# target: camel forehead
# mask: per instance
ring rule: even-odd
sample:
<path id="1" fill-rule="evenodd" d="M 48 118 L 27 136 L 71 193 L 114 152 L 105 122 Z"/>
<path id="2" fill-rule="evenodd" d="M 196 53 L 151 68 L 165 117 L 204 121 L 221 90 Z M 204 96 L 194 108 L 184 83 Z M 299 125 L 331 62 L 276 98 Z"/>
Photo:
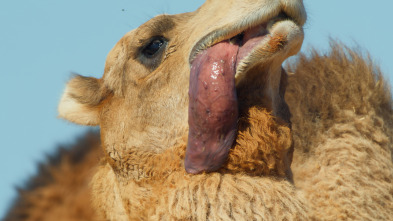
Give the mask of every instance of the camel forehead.
<path id="1" fill-rule="evenodd" d="M 107 57 L 107 63 L 113 61 L 117 59 L 119 55 L 119 53 L 125 50 L 137 50 L 139 46 L 141 48 L 145 42 L 150 38 L 154 36 L 159 36 L 163 34 L 172 30 L 176 26 L 175 22 L 180 20 L 175 18 L 180 16 L 178 15 L 158 15 L 141 25 L 137 28 L 130 31 L 123 36 L 117 43 L 109 53 Z M 106 66 L 113 64 L 111 63 Z"/>
<path id="2" fill-rule="evenodd" d="M 144 41 L 154 36 L 166 35 L 165 34 L 171 31 L 175 28 L 179 28 L 181 21 L 187 18 L 187 14 L 169 15 L 164 14 L 162 15 L 158 15 L 149 20 L 141 25 L 137 28 L 127 33 L 122 37 L 120 41 L 124 41 L 123 46 L 126 46 L 132 44 L 136 46 L 144 46 L 142 45 L 147 42 Z"/>
<path id="3" fill-rule="evenodd" d="M 179 33 L 183 33 L 185 30 L 184 25 L 194 13 L 181 13 L 183 14 L 169 15 L 158 15 L 141 25 L 137 28 L 130 31 L 123 36 L 116 44 L 109 53 L 107 57 L 104 74 L 104 78 L 108 78 L 107 77 L 112 74 L 110 73 L 113 66 L 122 66 L 126 60 L 136 60 L 137 54 L 144 46 L 150 42 L 153 37 L 162 36 L 167 38 L 172 41 L 175 38 L 179 39 Z M 184 46 L 185 42 L 183 41 L 181 45 Z M 179 55 L 182 53 L 176 53 Z"/>

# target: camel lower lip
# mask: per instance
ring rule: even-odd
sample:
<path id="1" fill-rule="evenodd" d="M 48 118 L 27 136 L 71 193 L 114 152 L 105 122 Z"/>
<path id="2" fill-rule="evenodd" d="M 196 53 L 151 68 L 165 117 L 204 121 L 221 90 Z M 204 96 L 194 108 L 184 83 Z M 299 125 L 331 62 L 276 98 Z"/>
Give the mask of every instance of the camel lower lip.
<path id="1" fill-rule="evenodd" d="M 236 68 L 240 62 L 251 53 L 254 48 L 259 45 L 262 40 L 268 35 L 268 31 L 266 29 L 266 24 L 262 24 L 245 31 L 243 36 L 242 43 L 239 47 L 239 49 L 236 61 Z"/>

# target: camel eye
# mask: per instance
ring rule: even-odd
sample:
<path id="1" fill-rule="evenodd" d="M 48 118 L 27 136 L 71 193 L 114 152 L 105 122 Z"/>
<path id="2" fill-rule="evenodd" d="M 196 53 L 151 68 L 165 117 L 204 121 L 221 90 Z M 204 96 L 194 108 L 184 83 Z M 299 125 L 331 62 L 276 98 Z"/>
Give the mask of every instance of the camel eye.
<path id="1" fill-rule="evenodd" d="M 167 40 L 162 37 L 160 37 L 152 40 L 142 51 L 143 55 L 147 57 L 148 58 L 150 58 L 157 54 L 164 45 L 165 45 L 166 41 Z"/>
<path id="2" fill-rule="evenodd" d="M 153 70 L 157 68 L 160 64 L 166 47 L 168 43 L 167 39 L 161 36 L 157 36 L 150 39 L 150 41 L 142 47 L 140 48 L 138 53 L 137 58 L 141 63 L 151 70 Z"/>

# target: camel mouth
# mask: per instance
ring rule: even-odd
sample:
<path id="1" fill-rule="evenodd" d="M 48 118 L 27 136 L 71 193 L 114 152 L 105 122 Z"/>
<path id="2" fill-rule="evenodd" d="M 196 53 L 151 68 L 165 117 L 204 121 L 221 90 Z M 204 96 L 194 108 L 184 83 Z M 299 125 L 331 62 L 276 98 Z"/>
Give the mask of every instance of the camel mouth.
<path id="1" fill-rule="evenodd" d="M 299 39 L 293 39 L 295 38 L 300 38 L 303 42 L 303 32 L 301 27 L 298 23 L 296 19 L 286 14 L 286 13 L 282 11 L 266 20 L 261 21 L 251 27 L 245 26 L 241 28 L 222 30 L 216 30 L 205 36 L 192 48 L 189 59 L 190 67 L 198 54 L 215 45 L 221 42 L 228 42 L 239 47 L 239 56 L 237 57 L 235 66 L 236 70 L 235 80 L 236 78 L 236 85 L 242 79 L 244 72 L 245 72 L 260 62 L 260 60 L 269 58 L 267 56 L 272 56 L 284 48 L 289 41 L 295 41 L 299 42 Z M 259 59 L 255 55 L 259 52 L 264 49 L 271 53 L 266 56 L 260 56 Z M 291 26 L 291 30 L 283 31 L 279 29 L 283 26 Z M 290 36 L 292 39 L 285 38 Z M 232 25 L 235 27 L 238 25 Z"/>
<path id="2" fill-rule="evenodd" d="M 280 60 L 280 65 L 285 59 L 299 50 L 303 37 L 302 29 L 284 13 L 279 13 L 278 15 L 267 21 L 250 28 L 245 28 L 230 35 L 222 40 L 217 34 L 213 34 L 215 40 L 208 40 L 214 42 L 207 47 L 202 47 L 205 43 L 198 44 L 202 49 L 194 49 L 190 61 L 189 110 L 189 133 L 185 159 L 185 168 L 187 172 L 193 174 L 216 171 L 223 165 L 234 142 L 237 134 L 237 125 L 239 114 L 236 86 L 246 77 L 249 70 L 258 65 L 268 65 L 274 61 Z M 204 39 L 213 39 L 208 37 Z"/>

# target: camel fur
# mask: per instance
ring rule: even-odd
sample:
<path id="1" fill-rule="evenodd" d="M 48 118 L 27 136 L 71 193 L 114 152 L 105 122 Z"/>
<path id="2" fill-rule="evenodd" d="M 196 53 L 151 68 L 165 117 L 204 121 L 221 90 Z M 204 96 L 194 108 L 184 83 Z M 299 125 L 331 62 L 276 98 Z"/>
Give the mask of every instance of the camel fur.
<path id="1" fill-rule="evenodd" d="M 359 51 L 349 49 L 341 44 L 333 41 L 331 45 L 331 51 L 327 54 L 322 54 L 314 50 L 308 56 L 303 54 L 298 57 L 298 61 L 288 69 L 296 74 L 290 76 L 288 91 L 286 98 L 291 108 L 294 138 L 296 147 L 292 167 L 296 187 L 305 195 L 311 208 L 310 218 L 317 220 L 391 220 L 393 216 L 393 136 L 393 114 L 391 94 L 379 68 L 372 61 L 370 57 L 364 58 Z"/>
<path id="2" fill-rule="evenodd" d="M 128 33 L 120 40 L 108 55 L 103 77 L 98 79 L 76 75 L 68 84 L 59 105 L 59 116 L 80 125 L 100 125 L 100 144 L 93 144 L 92 154 L 101 148 L 103 155 L 101 162 L 88 160 L 90 155 L 83 156 L 80 162 L 96 171 L 90 185 L 92 204 L 83 204 L 93 220 L 389 220 L 393 215 L 393 114 L 391 94 L 378 67 L 362 54 L 332 41 L 331 51 L 325 54 L 313 49 L 309 54 L 301 54 L 283 70 L 282 62 L 299 51 L 303 40 L 302 26 L 306 19 L 302 0 L 258 0 L 254 1 L 236 0 L 208 0 L 195 12 L 173 15 L 160 15 Z M 186 172 L 184 166 L 188 135 L 188 92 L 190 65 L 197 54 L 216 44 L 248 32 L 261 25 L 270 32 L 237 66 L 235 78 L 237 95 L 239 100 L 239 114 L 237 135 L 226 161 L 219 170 L 192 174 Z M 45 183 L 22 195 L 9 217 L 17 211 L 27 220 L 50 217 L 43 207 L 35 206 L 36 197 L 29 207 L 20 206 L 40 191 L 60 191 L 56 189 L 49 190 L 53 183 Z M 64 179 L 56 179 L 53 185 L 63 185 L 70 192 L 86 191 L 88 175 L 77 185 L 64 184 Z M 162 48 L 154 51 L 154 56 L 147 56 L 145 51 L 158 39 Z M 78 203 L 53 206 L 61 210 L 80 208 Z M 74 202 L 90 196 L 69 194 L 60 196 L 65 200 L 74 197 Z M 80 215 L 67 220 L 88 220 Z M 34 207 L 35 215 L 25 212 Z M 48 202 L 54 199 L 44 198 Z"/>
<path id="3" fill-rule="evenodd" d="M 100 140 L 97 132 L 88 132 L 70 146 L 61 146 L 55 155 L 48 157 L 47 162 L 40 164 L 37 175 L 30 178 L 26 184 L 18 189 L 19 195 L 4 218 L 5 221 L 15 221 L 19 220 L 30 221 L 51 221 L 56 220 L 60 221 L 81 220 L 99 220 L 94 209 L 90 206 L 91 202 L 91 192 L 89 187 L 89 183 L 95 172 L 102 154 L 100 146 Z"/>

